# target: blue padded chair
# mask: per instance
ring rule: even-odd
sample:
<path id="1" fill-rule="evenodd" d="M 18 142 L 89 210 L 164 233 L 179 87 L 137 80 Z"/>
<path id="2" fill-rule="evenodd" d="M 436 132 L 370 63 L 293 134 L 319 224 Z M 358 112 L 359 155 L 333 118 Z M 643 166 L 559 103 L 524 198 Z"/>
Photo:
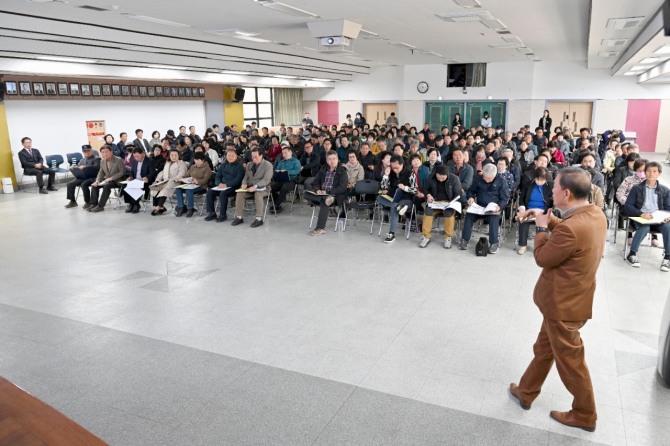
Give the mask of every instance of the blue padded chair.
<path id="1" fill-rule="evenodd" d="M 83 159 L 83 155 L 81 153 L 77 152 L 72 152 L 74 153 L 67 153 L 66 155 L 69 166 L 74 167 L 78 166 L 79 162 Z"/>

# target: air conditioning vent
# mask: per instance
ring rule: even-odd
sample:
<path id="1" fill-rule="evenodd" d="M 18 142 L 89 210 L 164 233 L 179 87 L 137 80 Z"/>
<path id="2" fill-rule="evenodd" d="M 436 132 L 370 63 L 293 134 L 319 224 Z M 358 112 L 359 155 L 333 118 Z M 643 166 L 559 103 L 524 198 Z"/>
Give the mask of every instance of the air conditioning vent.
<path id="1" fill-rule="evenodd" d="M 617 51 L 602 51 L 600 52 L 599 53 L 599 57 L 602 57 L 606 58 L 611 57 L 616 57 L 621 53 Z"/>
<path id="2" fill-rule="evenodd" d="M 607 25 L 607 29 L 616 30 L 621 30 L 635 28 L 641 26 L 644 19 L 644 17 L 629 17 L 627 18 L 613 18 L 608 20 Z"/>
<path id="3" fill-rule="evenodd" d="M 614 47 L 623 46 L 627 44 L 629 40 L 630 39 L 604 39 L 601 41 L 601 45 L 607 47 Z"/>
<path id="4" fill-rule="evenodd" d="M 309 18 L 318 18 L 318 15 L 310 12 L 287 5 L 283 3 L 272 0 L 256 0 L 259 4 L 270 9 L 271 9 L 291 15 L 300 17 Z"/>

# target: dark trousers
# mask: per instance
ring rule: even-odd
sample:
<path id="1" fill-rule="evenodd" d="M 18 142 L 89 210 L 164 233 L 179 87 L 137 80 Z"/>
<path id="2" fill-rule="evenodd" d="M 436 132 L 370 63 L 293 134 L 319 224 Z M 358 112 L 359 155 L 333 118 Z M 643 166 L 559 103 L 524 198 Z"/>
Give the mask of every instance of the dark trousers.
<path id="1" fill-rule="evenodd" d="M 285 182 L 273 182 L 271 185 L 271 189 L 276 208 L 277 207 L 281 206 L 282 202 L 286 200 L 286 196 L 290 191 L 294 190 L 295 185 L 295 181 L 289 181 Z"/>
<path id="2" fill-rule="evenodd" d="M 118 189 L 119 186 L 115 181 L 106 183 L 102 186 L 91 186 L 91 199 L 90 203 L 95 206 L 104 207 L 106 203 L 109 198 L 112 189 Z M 100 193 L 100 189 L 102 189 L 102 193 Z"/>
<path id="3" fill-rule="evenodd" d="M 218 197 L 219 205 L 219 213 L 221 216 L 225 216 L 227 212 L 228 202 L 229 198 L 236 195 L 235 188 L 231 187 L 223 191 L 216 191 L 209 189 L 206 194 L 206 207 L 208 213 L 215 213 L 215 197 Z"/>
<path id="4" fill-rule="evenodd" d="M 527 246 L 527 242 L 529 234 L 530 225 L 533 223 L 529 222 L 524 222 L 519 224 L 519 230 L 518 234 L 519 236 L 519 246 L 523 246 L 523 247 Z"/>
<path id="5" fill-rule="evenodd" d="M 89 187 L 94 181 L 93 177 L 90 179 L 74 179 L 67 183 L 67 194 L 66 198 L 71 201 L 76 201 L 75 196 L 75 191 L 77 186 L 80 186 L 83 194 L 85 203 L 89 203 L 91 198 L 91 193 Z"/>
<path id="6" fill-rule="evenodd" d="M 162 196 L 160 197 L 153 197 L 153 206 L 158 207 L 164 207 L 164 205 L 167 199 L 167 197 Z"/>
<path id="7" fill-rule="evenodd" d="M 328 195 L 319 196 L 311 194 L 305 194 L 305 199 L 306 199 L 312 202 L 316 205 L 319 205 L 319 211 L 317 220 L 316 229 L 325 229 L 325 228 L 329 214 L 329 206 L 326 205 L 325 201 Z M 343 201 L 343 196 L 337 195 L 332 205 L 341 205 Z"/>
<path id="8" fill-rule="evenodd" d="M 48 175 L 48 186 L 50 187 L 54 185 L 55 179 L 55 172 L 49 168 L 43 165 L 41 169 L 32 168 L 28 168 L 24 169 L 24 175 L 36 176 L 36 181 L 40 189 L 44 187 L 43 175 L 46 174 Z"/>
<path id="9" fill-rule="evenodd" d="M 121 192 L 124 198 L 124 202 L 131 205 L 132 206 L 139 206 L 140 202 L 143 197 L 143 196 L 140 196 L 137 200 L 133 199 L 126 191 L 124 186 L 121 190 Z M 148 183 L 144 185 L 143 189 L 145 193 L 144 195 L 146 198 L 148 192 L 150 191 Z"/>
<path id="10" fill-rule="evenodd" d="M 495 244 L 499 243 L 499 236 L 498 232 L 499 227 L 500 215 L 487 215 L 483 216 L 467 213 L 465 217 L 462 233 L 462 239 L 468 241 L 470 240 L 474 222 L 482 217 L 489 226 L 489 244 Z"/>

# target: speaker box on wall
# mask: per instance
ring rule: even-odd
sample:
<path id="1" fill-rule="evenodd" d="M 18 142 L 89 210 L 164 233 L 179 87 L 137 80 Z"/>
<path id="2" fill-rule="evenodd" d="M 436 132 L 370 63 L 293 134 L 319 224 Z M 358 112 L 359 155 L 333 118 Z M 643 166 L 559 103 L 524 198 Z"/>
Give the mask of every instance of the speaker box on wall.
<path id="1" fill-rule="evenodd" d="M 234 100 L 237 102 L 243 101 L 245 94 L 245 90 L 241 88 L 237 88 L 235 89 Z"/>
<path id="2" fill-rule="evenodd" d="M 0 102 L 3 102 L 4 100 L 4 96 L 6 91 L 6 87 L 5 82 L 0 82 Z"/>

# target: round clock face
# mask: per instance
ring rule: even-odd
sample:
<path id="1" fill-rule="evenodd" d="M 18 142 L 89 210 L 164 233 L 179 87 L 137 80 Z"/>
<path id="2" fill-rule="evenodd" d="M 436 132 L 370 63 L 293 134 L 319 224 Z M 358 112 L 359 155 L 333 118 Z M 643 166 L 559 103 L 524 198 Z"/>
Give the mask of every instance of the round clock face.
<path id="1" fill-rule="evenodd" d="M 419 82 L 417 86 L 417 90 L 422 94 L 427 92 L 429 88 L 427 82 L 423 81 L 421 82 Z"/>

